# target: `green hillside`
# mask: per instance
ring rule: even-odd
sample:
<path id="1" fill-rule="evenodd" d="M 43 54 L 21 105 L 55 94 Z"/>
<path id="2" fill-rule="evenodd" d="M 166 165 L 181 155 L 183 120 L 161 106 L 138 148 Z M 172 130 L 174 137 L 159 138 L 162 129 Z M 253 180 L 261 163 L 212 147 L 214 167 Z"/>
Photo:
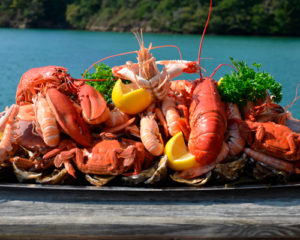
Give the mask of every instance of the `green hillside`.
<path id="1" fill-rule="evenodd" d="M 160 1 L 140 0 L 29 0 L 0 0 L 0 27 L 31 28 L 60 28 L 83 29 L 101 31 L 133 31 L 142 28 L 146 32 L 198 33 L 202 32 L 208 12 L 209 0 L 162 0 Z M 300 0 L 214 0 L 212 16 L 207 33 L 216 34 L 268 35 L 291 36 L 300 36 Z"/>

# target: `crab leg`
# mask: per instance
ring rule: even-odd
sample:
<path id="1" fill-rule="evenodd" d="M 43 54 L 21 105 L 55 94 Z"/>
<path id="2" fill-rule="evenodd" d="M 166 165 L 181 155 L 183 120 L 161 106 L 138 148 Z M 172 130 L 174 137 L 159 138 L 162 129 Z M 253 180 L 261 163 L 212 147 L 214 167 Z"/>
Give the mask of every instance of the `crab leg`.
<path id="1" fill-rule="evenodd" d="M 289 163 L 281 159 L 280 159 L 266 155 L 262 153 L 260 153 L 249 148 L 245 148 L 245 150 L 244 150 L 247 155 L 253 158 L 258 161 L 263 163 L 278 170 L 282 170 L 289 173 L 293 173 L 300 174 L 300 169 L 296 167 L 291 163 Z"/>

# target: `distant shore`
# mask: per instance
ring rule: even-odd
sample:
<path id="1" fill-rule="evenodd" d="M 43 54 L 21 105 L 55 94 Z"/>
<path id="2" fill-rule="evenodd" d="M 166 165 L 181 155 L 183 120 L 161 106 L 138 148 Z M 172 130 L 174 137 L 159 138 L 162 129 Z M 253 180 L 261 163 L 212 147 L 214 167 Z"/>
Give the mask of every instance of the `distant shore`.
<path id="1" fill-rule="evenodd" d="M 142 28 L 144 32 L 163 33 L 201 34 L 203 30 L 208 13 L 209 1 L 205 0 L 193 1 L 195 0 L 164 0 L 160 1 L 140 0 L 110 1 L 104 0 L 100 1 L 84 0 L 44 0 L 40 1 L 32 0 L 7 0 L 0 4 L 0 27 L 25 28 L 81 29 L 93 31 L 104 31 L 127 32 L 137 31 Z M 235 0 L 214 0 L 211 20 L 207 32 L 209 34 L 236 35 L 290 36 L 300 36 L 300 0 L 251 0 L 247 1 Z"/>

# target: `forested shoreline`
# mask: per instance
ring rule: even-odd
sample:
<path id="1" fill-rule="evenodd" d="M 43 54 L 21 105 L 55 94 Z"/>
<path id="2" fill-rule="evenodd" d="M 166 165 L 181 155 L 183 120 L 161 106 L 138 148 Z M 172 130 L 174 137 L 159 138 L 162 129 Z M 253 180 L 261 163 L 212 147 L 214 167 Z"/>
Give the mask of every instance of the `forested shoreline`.
<path id="1" fill-rule="evenodd" d="M 119 31 L 124 32 L 135 31 L 142 28 L 146 32 L 180 33 L 191 34 L 197 34 L 202 33 L 208 13 L 209 4 L 209 0 L 162 0 L 160 1 L 142 0 L 30 0 L 0 0 L 0 27 L 25 28 L 51 28 L 74 29 L 81 29 L 97 31 Z M 207 33 L 212 34 L 235 35 L 259 35 L 282 36 L 300 36 L 300 0 L 214 0 L 213 5 L 212 16 Z"/>

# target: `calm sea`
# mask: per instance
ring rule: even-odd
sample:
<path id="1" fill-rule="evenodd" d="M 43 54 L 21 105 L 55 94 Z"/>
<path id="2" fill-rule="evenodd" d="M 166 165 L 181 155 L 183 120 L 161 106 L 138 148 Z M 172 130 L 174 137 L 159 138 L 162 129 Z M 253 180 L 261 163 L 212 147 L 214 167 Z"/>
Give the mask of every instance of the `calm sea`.
<path id="1" fill-rule="evenodd" d="M 135 50 L 139 48 L 137 41 L 132 33 L 109 33 L 83 31 L 10 29 L 0 29 L 0 112 L 6 106 L 14 103 L 16 88 L 23 73 L 31 68 L 49 65 L 57 65 L 66 67 L 71 75 L 78 78 L 93 63 L 102 58 L 116 54 Z M 255 63 L 262 63 L 262 69 L 272 74 L 276 80 L 283 84 L 283 99 L 280 104 L 284 106 L 288 104 L 294 99 L 297 85 L 300 81 L 299 73 L 300 65 L 300 38 L 258 37 L 220 36 L 206 36 L 203 44 L 202 57 L 202 65 L 210 74 L 220 63 L 230 63 L 229 57 L 239 60 L 243 60 L 250 64 Z M 147 47 L 151 42 L 153 46 L 166 45 L 177 45 L 181 50 L 183 58 L 187 60 L 196 60 L 201 36 L 195 35 L 149 34 L 144 34 L 144 42 Z M 167 59 L 179 59 L 179 54 L 176 48 L 160 48 L 152 51 L 157 60 Z M 129 60 L 136 61 L 136 54 L 132 54 L 124 56 L 117 57 L 103 61 L 110 66 L 121 65 Z M 300 100 L 290 109 L 294 117 L 300 118 Z M 215 76 L 216 80 L 233 69 L 222 67 Z M 185 79 L 195 79 L 198 75 L 183 75 Z"/>

